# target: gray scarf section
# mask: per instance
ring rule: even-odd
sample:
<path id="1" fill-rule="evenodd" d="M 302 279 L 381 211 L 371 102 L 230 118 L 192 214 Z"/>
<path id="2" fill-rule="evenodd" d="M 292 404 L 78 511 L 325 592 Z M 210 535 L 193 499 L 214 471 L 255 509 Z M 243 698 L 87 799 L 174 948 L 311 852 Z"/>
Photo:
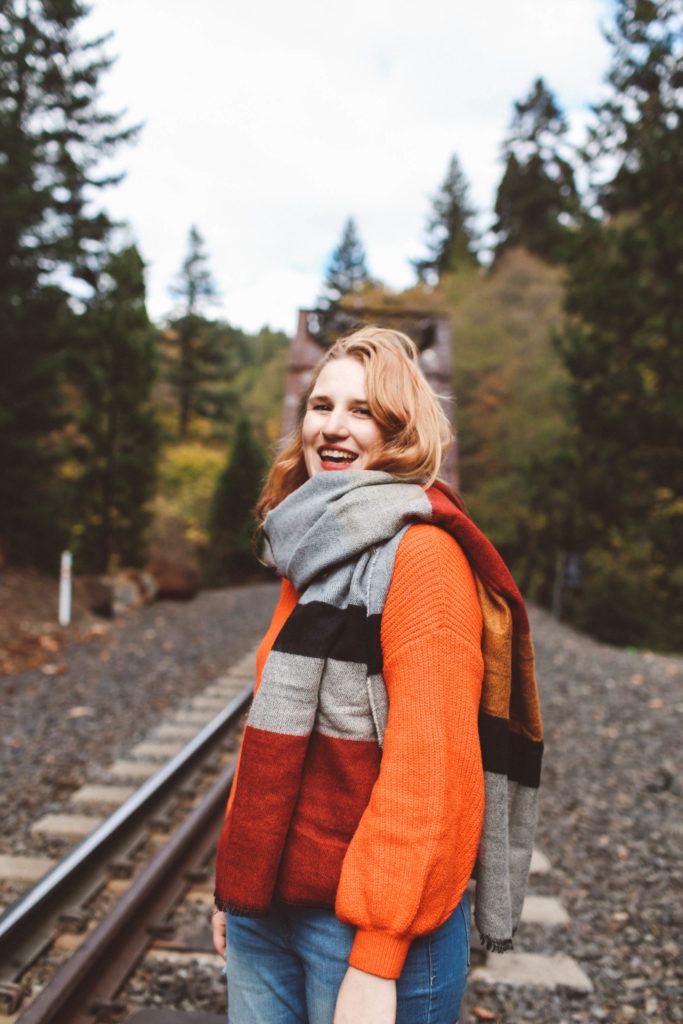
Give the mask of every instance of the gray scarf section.
<path id="1" fill-rule="evenodd" d="M 316 473 L 269 512 L 265 520 L 266 558 L 297 589 L 300 603 L 321 602 L 341 609 L 351 605 L 362 607 L 368 616 L 382 613 L 392 576 L 397 549 L 404 532 L 414 522 L 434 522 L 433 508 L 423 486 L 400 481 L 387 472 L 351 469 Z M 509 779 L 506 774 L 485 771 L 485 814 L 477 862 L 472 876 L 476 881 L 474 905 L 476 926 L 487 947 L 501 952 L 512 947 L 512 939 L 520 919 L 531 858 L 537 810 L 537 789 Z M 382 748 L 388 712 L 388 696 L 381 672 L 366 680 L 378 743 Z M 263 710 L 258 706 L 268 698 L 262 684 L 255 698 L 249 720 L 257 726 Z M 470 560 L 480 596 L 485 588 Z"/>

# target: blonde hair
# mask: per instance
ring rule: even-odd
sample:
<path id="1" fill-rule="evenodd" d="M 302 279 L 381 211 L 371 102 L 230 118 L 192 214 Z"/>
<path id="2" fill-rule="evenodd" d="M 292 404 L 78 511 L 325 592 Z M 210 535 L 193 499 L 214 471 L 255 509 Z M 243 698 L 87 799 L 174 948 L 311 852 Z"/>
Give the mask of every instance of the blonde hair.
<path id="1" fill-rule="evenodd" d="M 300 406 L 297 424 L 275 457 L 255 508 L 256 526 L 255 541 L 267 513 L 308 479 L 302 445 L 302 427 L 308 401 L 323 368 L 333 360 L 348 357 L 357 359 L 364 366 L 368 406 L 383 436 L 383 446 L 364 468 L 389 472 L 400 480 L 419 483 L 426 488 L 436 480 L 446 451 L 454 441 L 453 430 L 439 400 L 418 366 L 418 347 L 409 336 L 397 330 L 369 325 L 337 340 L 317 364 Z"/>

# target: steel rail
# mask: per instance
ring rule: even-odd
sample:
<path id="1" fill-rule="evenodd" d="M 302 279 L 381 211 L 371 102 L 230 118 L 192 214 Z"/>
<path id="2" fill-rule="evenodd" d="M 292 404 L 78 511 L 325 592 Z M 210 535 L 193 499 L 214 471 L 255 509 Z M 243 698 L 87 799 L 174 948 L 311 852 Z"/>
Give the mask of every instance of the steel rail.
<path id="1" fill-rule="evenodd" d="M 176 755 L 167 762 L 99 826 L 0 916 L 0 971 L 5 978 L 12 976 L 12 970 L 23 968 L 20 951 L 22 943 L 34 928 L 44 931 L 46 919 L 59 911 L 70 891 L 82 884 L 84 875 L 101 869 L 111 857 L 111 849 L 126 838 L 163 798 L 167 797 L 182 777 L 197 764 L 247 707 L 253 694 L 250 682 Z"/>
<path id="2" fill-rule="evenodd" d="M 191 883 L 187 875 L 189 869 L 196 868 L 210 853 L 215 844 L 227 793 L 235 771 L 232 764 L 221 776 L 135 880 L 114 907 L 82 942 L 51 981 L 19 1017 L 16 1024 L 89 1024 L 101 1005 L 110 1003 L 151 942 L 149 927 L 161 915 L 165 915 Z"/>

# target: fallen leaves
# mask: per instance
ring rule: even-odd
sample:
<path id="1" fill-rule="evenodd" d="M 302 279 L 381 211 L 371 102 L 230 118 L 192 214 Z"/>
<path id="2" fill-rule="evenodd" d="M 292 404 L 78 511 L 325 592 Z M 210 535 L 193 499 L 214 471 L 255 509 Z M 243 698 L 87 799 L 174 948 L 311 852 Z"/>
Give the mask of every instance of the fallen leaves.
<path id="1" fill-rule="evenodd" d="M 91 716 L 95 713 L 93 707 L 82 705 L 71 707 L 67 713 L 67 717 L 74 719 Z"/>
<path id="2" fill-rule="evenodd" d="M 109 634 L 111 630 L 111 626 L 107 623 L 95 623 L 83 634 L 85 639 L 105 636 Z"/>
<path id="3" fill-rule="evenodd" d="M 70 627 L 60 627 L 57 622 L 57 582 L 54 578 L 30 569 L 4 568 L 0 578 L 0 675 L 15 675 L 25 671 L 38 669 L 48 676 L 60 675 L 67 669 L 61 665 L 58 656 L 66 643 L 80 642 L 103 635 L 109 631 L 109 625 L 94 621 L 94 615 L 74 601 L 72 608 L 73 618 Z"/>
<path id="4" fill-rule="evenodd" d="M 67 671 L 67 667 L 65 663 L 61 663 L 57 664 L 53 663 L 47 663 L 41 666 L 40 670 L 44 675 L 51 676 L 63 674 Z"/>
<path id="5" fill-rule="evenodd" d="M 472 1012 L 477 1020 L 494 1021 L 498 1018 L 496 1012 L 491 1011 L 480 1005 L 478 1005 L 473 1008 Z"/>

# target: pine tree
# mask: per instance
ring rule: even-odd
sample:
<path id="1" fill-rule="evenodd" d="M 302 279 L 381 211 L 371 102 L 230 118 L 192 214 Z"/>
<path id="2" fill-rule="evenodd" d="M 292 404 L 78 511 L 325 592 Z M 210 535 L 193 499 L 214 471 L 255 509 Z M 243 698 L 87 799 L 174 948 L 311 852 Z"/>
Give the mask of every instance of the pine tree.
<path id="1" fill-rule="evenodd" d="M 79 321 L 79 347 L 72 358 L 71 377 L 77 388 L 78 455 L 83 468 L 77 484 L 75 545 L 76 563 L 78 570 L 106 572 L 120 565 L 137 566 L 144 564 L 146 532 L 150 522 L 150 501 L 154 494 L 159 447 L 159 427 L 150 396 L 157 372 L 157 335 L 147 316 L 145 301 L 144 264 L 135 245 L 112 254 L 100 279 L 98 291 Z"/>
<path id="2" fill-rule="evenodd" d="M 566 255 L 568 229 L 578 214 L 579 200 L 572 167 L 566 155 L 568 122 L 543 79 L 538 78 L 525 99 L 515 102 L 513 118 L 503 148 L 505 170 L 497 192 L 495 211 L 497 219 L 493 228 L 498 237 L 496 256 L 512 246 L 522 246 L 549 262 L 561 262 Z"/>
<path id="3" fill-rule="evenodd" d="M 605 594 L 617 588 L 609 607 L 614 617 L 605 638 L 662 644 L 679 645 L 683 619 L 683 350 L 683 186 L 683 73 L 683 12 L 680 3 L 619 0 L 613 28 L 607 37 L 612 46 L 609 98 L 595 109 L 596 119 L 585 150 L 592 167 L 594 206 L 577 235 L 570 267 L 566 305 L 569 319 L 556 344 L 571 375 L 571 399 L 579 436 L 578 467 L 584 541 L 597 564 L 594 588 L 584 605 L 585 618 L 605 616 Z M 641 614 L 646 599 L 650 613 Z M 605 181 L 605 167 L 613 170 Z"/>
<path id="4" fill-rule="evenodd" d="M 225 468 L 219 478 L 213 501 L 209 524 L 210 534 L 206 575 L 212 583 L 227 583 L 260 571 L 260 565 L 254 553 L 253 534 L 255 525 L 254 510 L 263 482 L 266 469 L 265 451 L 255 437 L 247 415 L 242 414 L 238 420 Z"/>
<path id="5" fill-rule="evenodd" d="M 472 223 L 474 212 L 469 204 L 467 182 L 457 157 L 452 155 L 447 173 L 439 190 L 432 200 L 432 210 L 428 220 L 426 244 L 430 255 L 426 258 L 410 260 L 421 281 L 434 277 L 438 280 L 445 274 L 454 272 L 464 266 L 473 266 L 477 264 L 476 245 L 476 236 Z"/>
<path id="6" fill-rule="evenodd" d="M 324 292 L 318 303 L 324 308 L 330 310 L 337 306 L 345 296 L 358 291 L 364 286 L 372 283 L 368 270 L 365 249 L 360 239 L 354 219 L 350 217 L 346 221 L 339 244 L 333 252 L 325 271 Z"/>
<path id="7" fill-rule="evenodd" d="M 226 420 L 233 397 L 227 387 L 230 370 L 229 337 L 222 328 L 206 316 L 206 312 L 218 299 L 218 290 L 209 267 L 209 260 L 202 237 L 197 228 L 192 226 L 189 233 L 187 254 L 171 292 L 181 305 L 181 314 L 170 321 L 165 348 L 167 359 L 167 376 L 176 393 L 178 408 L 178 432 L 181 439 L 187 438 L 193 418 L 200 416 L 219 421 Z"/>
<path id="8" fill-rule="evenodd" d="M 73 276 L 92 286 L 112 224 L 95 202 L 98 190 L 118 180 L 117 176 L 96 173 L 102 157 L 110 157 L 121 143 L 133 140 L 137 128 L 120 128 L 120 115 L 104 112 L 100 105 L 101 77 L 113 62 L 104 54 L 105 39 L 84 41 L 78 32 L 88 8 L 77 0 L 49 4 L 33 0 L 5 0 L 0 10 L 0 323 L 0 542 L 8 559 L 55 568 L 66 528 L 60 513 L 64 501 L 57 469 L 65 454 L 63 384 L 72 323 L 65 286 Z"/>
<path id="9" fill-rule="evenodd" d="M 218 298 L 218 289 L 209 266 L 209 260 L 204 241 L 196 225 L 191 225 L 188 236 L 188 249 L 175 283 L 171 289 L 171 294 L 182 303 L 184 315 L 197 316 L 208 306 L 214 304 Z"/>
<path id="10" fill-rule="evenodd" d="M 67 420 L 63 397 L 65 371 L 62 345 L 64 327 L 72 321 L 61 289 L 41 287 L 35 284 L 19 293 L 0 285 L 0 459 L 0 558 L 14 564 L 30 564 L 52 572 L 57 572 L 60 551 L 67 541 L 67 525 L 64 515 L 64 492 L 56 471 L 68 453 L 62 436 Z M 9 274 L 0 269 L 0 277 L 13 276 Z"/>

